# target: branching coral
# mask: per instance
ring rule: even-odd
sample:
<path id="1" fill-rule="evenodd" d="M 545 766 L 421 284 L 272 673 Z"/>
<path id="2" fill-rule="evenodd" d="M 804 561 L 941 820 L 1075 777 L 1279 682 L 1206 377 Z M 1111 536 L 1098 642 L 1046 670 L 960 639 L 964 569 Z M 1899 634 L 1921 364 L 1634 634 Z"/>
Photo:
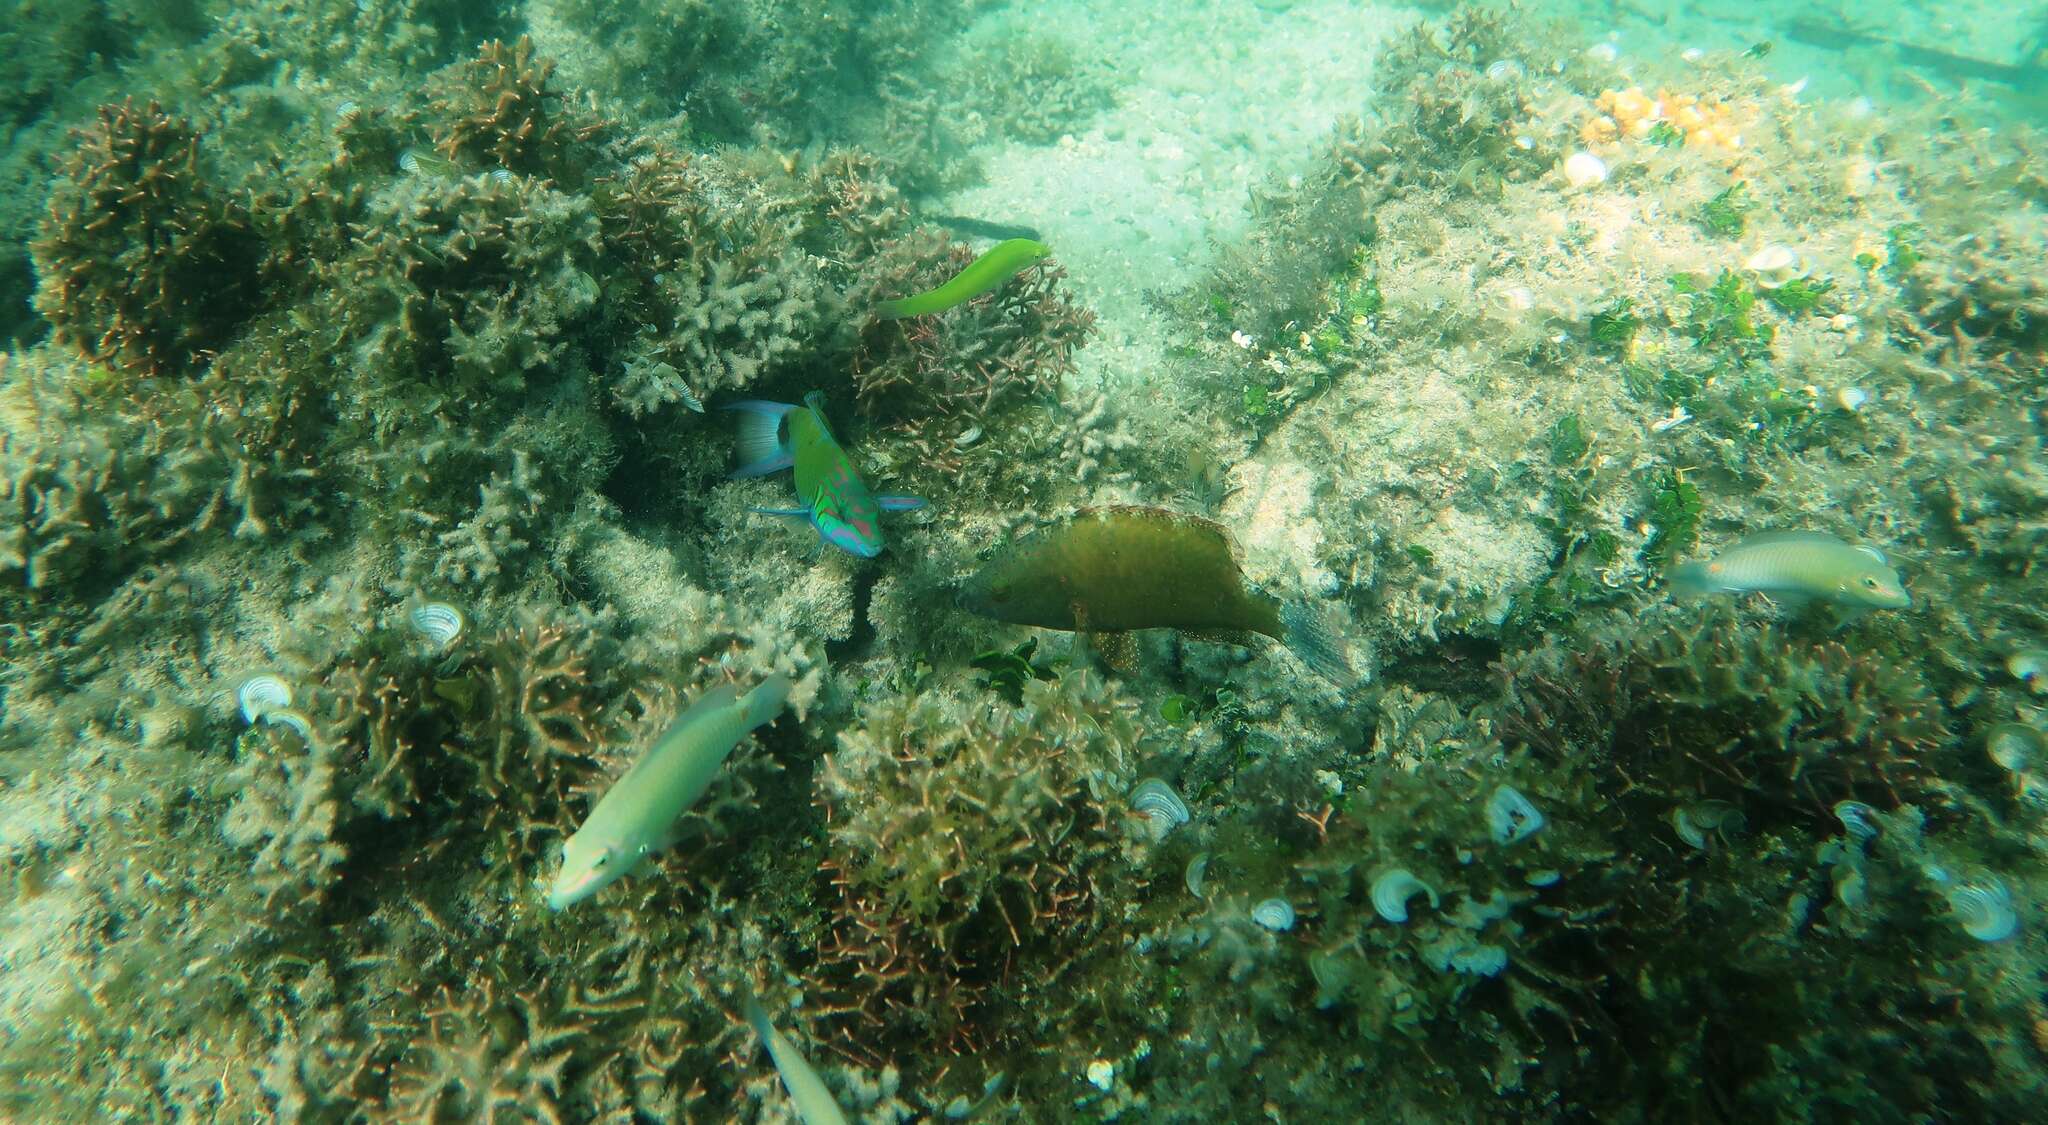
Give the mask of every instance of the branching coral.
<path id="1" fill-rule="evenodd" d="M 436 144 L 445 155 L 474 169 L 504 168 L 522 174 L 548 176 L 565 183 L 580 183 L 591 145 L 606 131 L 607 125 L 550 86 L 555 63 L 535 56 L 532 41 L 524 36 L 510 48 L 496 39 L 483 45 L 476 59 L 456 69 L 448 78 L 451 87 L 434 107 L 444 122 Z"/>
<path id="2" fill-rule="evenodd" d="M 867 705 L 860 725 L 843 733 L 817 778 L 818 799 L 831 819 L 826 865 L 839 900 L 831 938 L 821 950 L 817 984 L 860 1021 L 841 1027 L 849 1044 L 876 1044 L 872 1023 L 889 1039 L 970 1043 L 992 1031 L 983 1008 L 1023 979 L 1039 984 L 1056 977 L 1103 918 L 1102 885 L 1124 833 L 1116 791 L 1137 757 L 1140 737 L 1132 706 L 1083 673 L 1023 685 L 1023 707 L 1011 707 L 994 695 L 967 699 L 948 691 L 889 696 Z"/>
<path id="3" fill-rule="evenodd" d="M 98 125 L 80 135 L 78 148 L 52 193 L 49 216 L 32 248 L 42 280 L 36 302 L 62 339 L 91 357 L 143 376 L 190 374 L 202 366 L 258 304 L 255 285 L 264 251 L 242 203 L 209 180 L 194 127 L 152 103 L 140 108 L 131 101 L 102 108 Z"/>
<path id="4" fill-rule="evenodd" d="M 870 323 L 863 333 L 853 364 L 853 381 L 862 411 L 908 439 L 911 462 L 939 466 L 946 465 L 951 442 L 970 429 L 993 426 L 1007 409 L 1055 394 L 1071 363 L 1071 356 L 1092 330 L 1094 317 L 1061 289 L 1062 269 L 1040 267 L 1025 272 L 988 295 L 941 314 Z M 867 307 L 884 298 L 922 291 L 948 279 L 973 260 L 972 250 L 928 235 L 916 235 L 888 244 L 868 266 L 856 304 Z"/>

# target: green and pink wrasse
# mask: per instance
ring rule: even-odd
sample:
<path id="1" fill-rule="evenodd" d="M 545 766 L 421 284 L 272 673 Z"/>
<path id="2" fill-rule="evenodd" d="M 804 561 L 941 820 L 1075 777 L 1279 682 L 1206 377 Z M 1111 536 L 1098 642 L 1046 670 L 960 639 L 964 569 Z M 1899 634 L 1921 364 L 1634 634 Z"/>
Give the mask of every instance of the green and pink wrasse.
<path id="1" fill-rule="evenodd" d="M 738 440 L 742 465 L 732 474 L 734 478 L 762 476 L 785 469 L 793 469 L 797 494 L 805 506 L 782 509 L 754 508 L 759 513 L 806 519 L 827 543 L 860 557 L 875 557 L 886 545 L 879 518 L 881 512 L 910 510 L 924 506 L 924 500 L 912 496 L 872 494 L 860 479 L 846 453 L 834 437 L 822 409 L 822 394 L 813 390 L 801 406 L 757 400 L 729 403 L 724 409 L 741 412 Z"/>

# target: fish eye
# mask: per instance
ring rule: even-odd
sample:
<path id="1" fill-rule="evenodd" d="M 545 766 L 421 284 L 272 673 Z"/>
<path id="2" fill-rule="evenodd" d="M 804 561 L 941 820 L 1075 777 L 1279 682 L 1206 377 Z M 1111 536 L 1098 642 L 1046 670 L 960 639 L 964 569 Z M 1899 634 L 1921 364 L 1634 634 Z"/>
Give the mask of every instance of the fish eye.
<path id="1" fill-rule="evenodd" d="M 592 866 L 593 870 L 600 870 L 606 867 L 612 859 L 613 853 L 611 849 L 607 848 L 596 856 L 593 861 Z"/>
<path id="2" fill-rule="evenodd" d="M 1862 580 L 1862 584 L 1866 589 L 1875 590 L 1879 588 L 1879 581 L 1873 576 L 1864 576 Z"/>

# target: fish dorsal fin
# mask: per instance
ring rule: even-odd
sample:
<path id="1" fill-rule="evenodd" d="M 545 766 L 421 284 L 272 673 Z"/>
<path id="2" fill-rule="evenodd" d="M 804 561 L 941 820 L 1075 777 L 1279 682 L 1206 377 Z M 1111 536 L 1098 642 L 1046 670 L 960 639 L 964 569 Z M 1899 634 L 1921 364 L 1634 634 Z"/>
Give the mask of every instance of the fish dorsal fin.
<path id="1" fill-rule="evenodd" d="M 1232 561 L 1242 570 L 1243 559 L 1238 545 L 1226 527 L 1219 523 L 1201 516 L 1161 508 L 1139 505 L 1111 505 L 1079 509 L 1075 514 L 1075 519 L 1090 518 L 1111 518 L 1149 521 L 1194 530 L 1212 536 L 1223 545 Z"/>
<path id="2" fill-rule="evenodd" d="M 805 405 L 812 413 L 817 423 L 827 438 L 837 444 L 839 440 L 834 432 L 824 409 L 824 397 L 822 391 L 814 390 L 807 393 L 804 398 Z"/>
<path id="3" fill-rule="evenodd" d="M 1823 544 L 1837 546 L 1847 546 L 1838 536 L 1823 532 L 1799 530 L 1758 532 L 1744 538 L 1734 545 L 1743 547 L 1779 544 Z"/>
<path id="4" fill-rule="evenodd" d="M 1868 556 L 1881 566 L 1890 566 L 1889 560 L 1879 549 L 1868 545 L 1859 545 L 1854 549 Z"/>
<path id="5" fill-rule="evenodd" d="M 671 723 L 661 738 L 657 739 L 642 757 L 642 761 L 657 748 L 681 731 L 721 708 L 732 707 L 741 693 L 736 685 L 728 682 L 717 685 L 705 691 Z"/>

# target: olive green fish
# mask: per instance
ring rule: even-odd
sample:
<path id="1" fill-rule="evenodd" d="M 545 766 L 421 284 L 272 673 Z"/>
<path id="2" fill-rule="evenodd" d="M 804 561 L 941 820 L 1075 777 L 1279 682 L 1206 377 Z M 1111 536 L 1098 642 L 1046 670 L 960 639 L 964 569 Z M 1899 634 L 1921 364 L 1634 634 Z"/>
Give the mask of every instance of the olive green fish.
<path id="1" fill-rule="evenodd" d="M 1316 672 L 1344 686 L 1355 678 L 1344 643 L 1306 603 L 1284 603 L 1250 588 L 1242 573 L 1234 544 L 1223 526 L 1195 516 L 1147 507 L 1120 506 L 1083 510 L 1062 523 L 1033 532 L 1001 550 L 958 591 L 961 608 L 1005 622 L 1069 631 L 1113 633 L 1154 628 L 1174 628 L 1240 643 L 1244 634 L 1258 634 L 1282 642 Z"/>
<path id="2" fill-rule="evenodd" d="M 894 319 L 928 314 L 943 311 L 996 288 L 1024 269 L 1048 257 L 1052 251 L 1046 245 L 1032 239 L 1014 238 L 1000 242 L 977 258 L 954 277 L 936 288 L 907 297 L 881 302 L 876 308 L 882 319 Z"/>
<path id="3" fill-rule="evenodd" d="M 751 991 L 742 995 L 742 1013 L 767 1048 L 802 1125 L 846 1125 L 847 1119 L 822 1079 L 792 1042 L 774 1027 L 767 1014 Z"/>
<path id="4" fill-rule="evenodd" d="M 1761 593 L 1793 604 L 1818 599 L 1856 609 L 1891 609 L 1908 607 L 1912 602 L 1895 570 L 1876 548 L 1852 545 L 1825 533 L 1794 531 L 1755 533 L 1710 559 L 1689 562 L 1674 569 L 1668 578 L 1673 591 L 1686 596 L 1720 593 Z"/>

